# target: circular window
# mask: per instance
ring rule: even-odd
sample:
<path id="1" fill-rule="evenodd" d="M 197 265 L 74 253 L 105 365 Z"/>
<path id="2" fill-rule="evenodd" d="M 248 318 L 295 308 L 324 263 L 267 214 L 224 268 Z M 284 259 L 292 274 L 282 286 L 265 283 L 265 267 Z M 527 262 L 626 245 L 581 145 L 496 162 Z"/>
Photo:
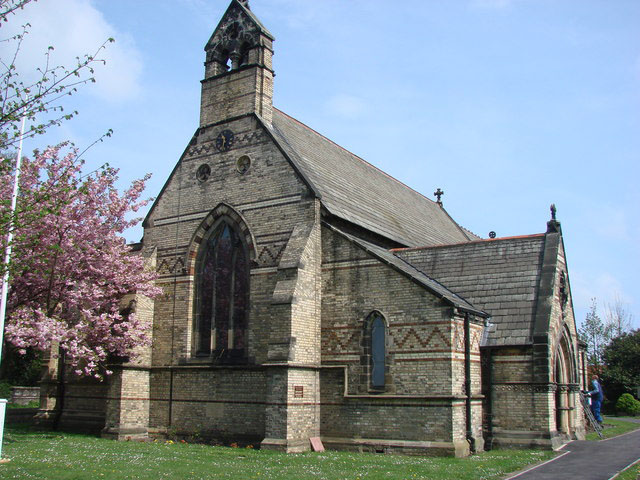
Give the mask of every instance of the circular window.
<path id="1" fill-rule="evenodd" d="M 249 169 L 251 165 L 251 160 L 249 156 L 245 155 L 243 155 L 238 159 L 236 163 L 236 167 L 237 171 L 241 174 L 245 174 Z"/>
<path id="2" fill-rule="evenodd" d="M 211 173 L 211 169 L 209 165 L 207 164 L 202 164 L 197 170 L 196 174 L 196 178 L 200 181 L 204 182 L 205 181 L 210 177 Z"/>

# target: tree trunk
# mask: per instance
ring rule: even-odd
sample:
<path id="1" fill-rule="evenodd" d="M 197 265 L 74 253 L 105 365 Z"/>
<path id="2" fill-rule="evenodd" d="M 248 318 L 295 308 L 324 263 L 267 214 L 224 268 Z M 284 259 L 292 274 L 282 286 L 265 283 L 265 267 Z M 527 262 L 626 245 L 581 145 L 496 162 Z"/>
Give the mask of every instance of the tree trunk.
<path id="1" fill-rule="evenodd" d="M 65 359 L 66 353 L 64 349 L 60 348 L 58 362 L 58 380 L 56 392 L 56 409 L 53 424 L 53 429 L 58 430 L 64 409 L 65 391 Z"/>

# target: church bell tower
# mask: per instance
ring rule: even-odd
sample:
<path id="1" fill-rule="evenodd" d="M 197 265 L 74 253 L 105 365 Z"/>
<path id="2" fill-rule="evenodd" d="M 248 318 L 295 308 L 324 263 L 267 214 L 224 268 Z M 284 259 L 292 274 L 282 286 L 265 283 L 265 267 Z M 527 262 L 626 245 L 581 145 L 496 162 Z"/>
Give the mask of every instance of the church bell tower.
<path id="1" fill-rule="evenodd" d="M 212 35 L 206 46 L 205 77 L 202 81 L 200 128 L 213 124 L 245 115 L 255 113 L 270 125 L 272 120 L 273 73 L 272 62 L 273 51 L 272 46 L 274 38 L 249 9 L 248 0 L 233 0 Z"/>

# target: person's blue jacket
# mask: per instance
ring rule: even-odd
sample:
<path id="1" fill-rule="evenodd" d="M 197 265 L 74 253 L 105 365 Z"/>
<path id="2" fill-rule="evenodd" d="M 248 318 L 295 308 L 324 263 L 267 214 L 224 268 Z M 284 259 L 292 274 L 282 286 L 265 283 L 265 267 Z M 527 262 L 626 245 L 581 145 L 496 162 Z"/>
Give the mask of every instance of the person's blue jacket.
<path id="1" fill-rule="evenodd" d="M 602 403 L 603 399 L 603 391 L 601 386 L 598 380 L 594 379 L 592 381 L 592 390 L 588 392 L 588 395 L 590 395 L 592 399 L 592 401 L 596 401 Z"/>

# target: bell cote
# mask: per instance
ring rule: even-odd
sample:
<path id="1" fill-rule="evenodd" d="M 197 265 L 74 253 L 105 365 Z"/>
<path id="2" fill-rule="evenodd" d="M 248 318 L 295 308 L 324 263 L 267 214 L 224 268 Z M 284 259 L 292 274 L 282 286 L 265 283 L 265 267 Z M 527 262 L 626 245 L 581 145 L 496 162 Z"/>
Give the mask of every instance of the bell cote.
<path id="1" fill-rule="evenodd" d="M 206 56 L 205 67 L 205 77 L 202 83 L 202 90 L 200 124 L 201 127 L 246 114 L 255 113 L 270 125 L 272 117 L 273 73 L 272 62 L 273 51 L 272 46 L 274 38 L 249 9 L 248 0 L 233 0 L 229 6 L 205 47 Z"/>

